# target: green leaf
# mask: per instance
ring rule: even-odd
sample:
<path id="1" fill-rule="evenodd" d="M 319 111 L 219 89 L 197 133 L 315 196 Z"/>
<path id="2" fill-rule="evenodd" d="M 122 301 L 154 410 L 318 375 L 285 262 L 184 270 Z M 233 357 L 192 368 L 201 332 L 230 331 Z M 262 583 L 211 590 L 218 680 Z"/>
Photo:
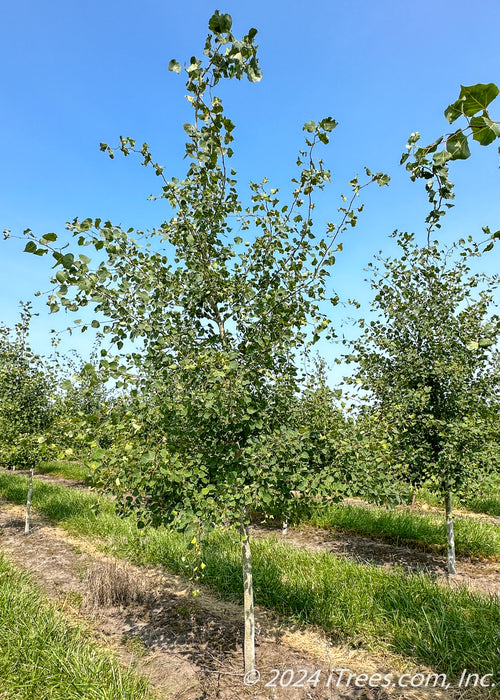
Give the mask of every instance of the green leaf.
<path id="1" fill-rule="evenodd" d="M 472 129 L 473 139 L 477 141 L 484 146 L 488 145 L 493 142 L 496 138 L 500 136 L 500 130 L 498 125 L 486 116 L 485 115 L 471 118 L 470 125 Z"/>
<path id="2" fill-rule="evenodd" d="M 74 255 L 70 253 L 68 253 L 63 256 L 60 262 L 64 268 L 68 269 L 72 267 L 74 260 Z"/>
<path id="3" fill-rule="evenodd" d="M 24 251 L 25 252 L 31 253 L 35 253 L 39 249 L 34 241 L 29 241 L 26 245 Z"/>
<path id="4" fill-rule="evenodd" d="M 41 240 L 42 243 L 51 242 L 57 240 L 57 234 L 53 233 L 47 233 L 46 235 L 45 233 Z"/>
<path id="5" fill-rule="evenodd" d="M 446 149 L 451 155 L 453 160 L 460 159 L 466 159 L 470 157 L 470 152 L 467 139 L 460 129 L 449 137 L 446 143 Z"/>
<path id="6" fill-rule="evenodd" d="M 329 117 L 325 118 L 320 121 L 320 125 L 325 131 L 330 132 L 338 126 L 338 122 L 334 119 L 332 117 Z"/>
<path id="7" fill-rule="evenodd" d="M 457 101 L 447 107 L 444 113 L 447 120 L 451 123 L 462 115 L 469 116 L 473 116 L 484 109 L 496 98 L 499 93 L 498 87 L 493 83 L 487 84 L 478 84 L 471 86 L 461 86 L 461 90 L 460 95 Z"/>
<path id="8" fill-rule="evenodd" d="M 209 29 L 216 34 L 221 34 L 225 33 L 230 32 L 232 25 L 232 17 L 228 14 L 221 14 L 217 9 L 212 16 L 209 21 Z"/>
<path id="9" fill-rule="evenodd" d="M 461 91 L 459 99 L 462 99 L 462 111 L 467 116 L 472 116 L 481 110 L 485 110 L 490 103 L 499 95 L 499 88 L 493 83 L 488 84 L 478 84 L 471 86 L 461 86 Z"/>
<path id="10" fill-rule="evenodd" d="M 390 176 L 386 174 L 377 174 L 374 179 L 380 187 L 384 186 L 389 185 L 390 180 Z"/>
<path id="11" fill-rule="evenodd" d="M 457 100 L 456 102 L 448 106 L 445 110 L 444 115 L 448 122 L 453 123 L 457 119 L 463 114 L 462 109 L 462 100 Z"/>
<path id="12" fill-rule="evenodd" d="M 438 152 L 433 155 L 433 160 L 436 165 L 441 166 L 439 165 L 444 165 L 448 160 L 452 159 L 452 154 L 445 150 Z"/>
<path id="13" fill-rule="evenodd" d="M 316 128 L 316 123 L 312 120 L 310 120 L 303 125 L 303 130 L 307 132 L 312 133 L 314 132 Z"/>
<path id="14" fill-rule="evenodd" d="M 181 67 L 180 63 L 176 60 L 172 58 L 169 62 L 168 66 L 168 70 L 172 72 L 174 72 L 178 74 L 181 72 Z"/>

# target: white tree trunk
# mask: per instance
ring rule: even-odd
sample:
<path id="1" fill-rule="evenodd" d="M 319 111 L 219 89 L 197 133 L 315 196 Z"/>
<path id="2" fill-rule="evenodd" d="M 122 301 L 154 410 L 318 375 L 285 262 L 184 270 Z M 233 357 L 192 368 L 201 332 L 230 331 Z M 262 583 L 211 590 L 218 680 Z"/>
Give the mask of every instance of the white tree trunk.
<path id="1" fill-rule="evenodd" d="M 29 534 L 30 530 L 30 513 L 32 496 L 33 486 L 33 482 L 34 468 L 32 467 L 29 472 L 29 484 L 27 500 L 26 509 L 25 531 L 24 532 L 25 535 Z"/>
<path id="2" fill-rule="evenodd" d="M 241 530 L 242 552 L 242 561 L 244 592 L 244 618 L 245 622 L 244 635 L 244 670 L 245 674 L 255 670 L 255 628 L 254 605 L 253 586 L 252 563 L 248 522 L 243 522 Z"/>
<path id="3" fill-rule="evenodd" d="M 446 520 L 447 542 L 447 558 L 448 576 L 456 574 L 456 564 L 455 551 L 454 530 L 452 504 L 452 494 L 449 488 L 446 493 Z"/>

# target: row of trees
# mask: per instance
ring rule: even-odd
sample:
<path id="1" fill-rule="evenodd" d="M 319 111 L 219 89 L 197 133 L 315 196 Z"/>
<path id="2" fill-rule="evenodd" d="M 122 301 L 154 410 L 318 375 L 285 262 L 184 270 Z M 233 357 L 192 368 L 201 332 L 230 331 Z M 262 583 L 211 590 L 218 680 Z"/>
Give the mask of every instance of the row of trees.
<path id="1" fill-rule="evenodd" d="M 313 223 L 314 195 L 328 184 L 331 174 L 315 151 L 327 143 L 337 124 L 331 117 L 304 124 L 305 139 L 291 193 L 285 200 L 266 182 L 250 183 L 249 204 L 241 199 L 231 162 L 234 125 L 214 91 L 222 78 L 260 80 L 254 28 L 239 40 L 231 33 L 231 16 L 217 12 L 211 17 L 203 58 L 192 57 L 184 68 L 174 59 L 168 67 L 177 74 L 184 70 L 194 120 L 185 127 L 188 169 L 184 179 L 168 178 L 146 145 L 122 136 L 118 150 L 126 156 L 136 152 L 161 180 L 160 198 L 164 198 L 172 215 L 151 233 L 126 231 L 110 222 L 88 219 L 67 224 L 75 246 L 58 248 L 54 232 L 39 239 L 28 230 L 26 251 L 40 256 L 50 251 L 57 269 L 49 302 L 52 311 L 93 306 L 97 314 L 92 323 L 119 353 L 116 357 L 102 349 L 100 369 L 123 384 L 125 396 L 109 414 L 113 445 L 101 454 L 98 483 L 121 494 L 118 507 L 140 509 L 145 519 L 181 528 L 211 527 L 222 522 L 240 528 L 245 599 L 245 671 L 255 668 L 252 576 L 249 526 L 251 510 L 291 519 L 300 503 L 309 498 L 330 499 L 361 492 L 382 499 L 394 494 L 398 473 L 413 485 L 429 477 L 448 495 L 473 474 L 481 441 L 489 432 L 498 399 L 495 346 L 498 335 L 497 317 L 489 319 L 491 285 L 474 301 L 471 292 L 481 281 L 476 275 L 464 280 L 467 256 L 480 253 L 471 243 L 463 260 L 444 272 L 446 256 L 430 238 L 452 193 L 446 161 L 465 157 L 466 131 L 460 130 L 423 149 L 413 136 L 405 160 L 413 178 L 425 177 L 432 210 L 428 218 L 427 245 L 420 249 L 409 236 L 400 236 L 403 258 L 388 263 L 375 300 L 382 317 L 368 326 L 364 340 L 354 345 L 352 357 L 359 365 L 358 379 L 372 401 L 357 421 L 341 415 L 320 371 L 310 374 L 302 368 L 319 336 L 330 334 L 330 321 L 323 302 L 329 301 L 328 282 L 343 231 L 355 226 L 363 205 L 357 205 L 363 188 L 371 184 L 387 185 L 389 176 L 365 169 L 365 180 L 351 179 L 351 199 L 344 198 L 336 222 L 327 223 L 323 233 Z M 449 117 L 466 116 L 473 137 L 484 145 L 497 127 L 487 115 L 478 123 L 470 100 L 484 110 L 496 95 L 488 85 L 465 88 Z M 462 432 L 474 428 L 483 433 L 476 441 Z M 114 158 L 115 149 L 101 143 L 101 149 Z M 93 249 L 97 266 L 86 253 Z"/>
<path id="2" fill-rule="evenodd" d="M 44 460 L 75 454 L 81 458 L 88 453 L 88 436 L 98 434 L 98 427 L 110 405 L 110 393 L 91 362 L 86 363 L 78 357 L 61 359 L 57 354 L 49 358 L 43 358 L 32 350 L 29 339 L 29 332 L 32 315 L 30 304 L 23 304 L 19 323 L 12 329 L 0 324 L 0 466 L 15 469 L 34 469 Z"/>

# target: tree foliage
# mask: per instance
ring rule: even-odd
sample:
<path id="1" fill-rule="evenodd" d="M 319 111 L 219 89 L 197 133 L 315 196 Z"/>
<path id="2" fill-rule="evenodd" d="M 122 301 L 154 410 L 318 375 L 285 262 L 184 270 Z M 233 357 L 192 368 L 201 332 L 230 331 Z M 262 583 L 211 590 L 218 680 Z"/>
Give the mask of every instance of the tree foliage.
<path id="1" fill-rule="evenodd" d="M 250 508 L 266 512 L 279 501 L 283 512 L 294 507 L 295 492 L 331 491 L 337 482 L 333 476 L 320 474 L 328 451 L 320 451 L 312 465 L 309 451 L 303 448 L 304 435 L 291 424 L 289 409 L 300 392 L 305 375 L 299 368 L 298 357 L 329 327 L 329 318 L 319 305 L 328 298 L 327 280 L 340 247 L 339 236 L 358 221 L 357 197 L 370 183 L 388 184 L 388 176 L 367 170 L 364 183 L 353 177 L 350 198 L 343 196 L 338 224 L 329 221 L 321 232 L 313 224 L 314 195 L 330 182 L 330 172 L 316 155 L 317 146 L 327 144 L 337 124 L 331 116 L 304 124 L 305 146 L 299 153 L 291 194 L 282 202 L 277 188 L 269 187 L 268 181 L 251 182 L 247 199 L 240 195 L 231 161 L 234 125 L 214 91 L 221 79 L 261 80 L 254 28 L 239 40 L 231 33 L 232 17 L 216 12 L 209 21 L 209 33 L 201 59 L 194 56 L 183 66 L 173 59 L 168 66 L 175 73 L 185 73 L 187 98 L 193 109 L 193 121 L 185 124 L 187 172 L 183 179 L 166 176 L 164 167 L 154 161 L 147 142 L 138 148 L 134 139 L 121 136 L 118 149 L 125 156 L 137 152 L 163 183 L 159 197 L 166 201 L 173 215 L 150 233 L 123 229 L 98 219 L 74 220 L 68 227 L 76 245 L 57 248 L 57 234 L 49 233 L 39 240 L 28 229 L 26 251 L 40 256 L 51 250 L 56 269 L 54 293 L 48 298 L 52 312 L 62 307 L 73 312 L 92 303 L 103 324 L 96 318 L 91 322 L 120 352 L 134 344 L 124 359 L 108 357 L 104 349 L 100 366 L 130 385 L 131 404 L 114 413 L 115 440 L 130 438 L 108 454 L 103 480 L 122 496 L 122 506 L 141 508 L 146 518 L 184 528 L 221 522 L 241 527 L 247 622 L 253 627 L 248 526 Z M 294 468 L 283 471 L 284 456 L 293 450 Z M 162 426 L 161 439 L 151 439 L 150 425 Z M 100 148 L 113 158 L 116 150 L 103 143 Z M 255 665 L 251 654 L 244 662 L 247 669 Z M 85 251 L 94 250 L 95 266 Z M 156 397 L 152 407 L 145 404 L 150 396 Z"/>
<path id="2" fill-rule="evenodd" d="M 370 398 L 374 411 L 382 413 L 391 427 L 388 436 L 394 460 L 404 469 L 405 478 L 415 486 L 425 482 L 441 493 L 470 489 L 477 482 L 481 472 L 490 468 L 497 451 L 491 449 L 496 432 L 500 384 L 498 345 L 500 318 L 492 311 L 493 295 L 498 279 L 471 272 L 470 263 L 479 253 L 479 247 L 469 240 L 444 251 L 435 242 L 429 246 L 417 247 L 411 234 L 400 234 L 397 239 L 402 252 L 400 258 L 384 260 L 382 266 L 370 265 L 375 296 L 372 306 L 377 315 L 373 321 L 361 323 L 364 332 L 354 344 L 350 360 L 357 363 L 355 379 Z"/>
<path id="3" fill-rule="evenodd" d="M 458 99 L 444 110 L 444 115 L 450 125 L 460 119 L 467 124 L 450 133 L 445 133 L 429 145 L 423 146 L 419 145 L 420 135 L 417 131 L 410 135 L 407 146 L 407 152 L 403 153 L 401 160 L 413 181 L 420 179 L 426 180 L 426 189 L 431 209 L 426 218 L 428 238 L 426 243 L 430 245 L 432 229 L 441 227 L 440 221 L 447 209 L 453 206 L 454 186 L 449 177 L 449 161 L 466 160 L 471 156 L 470 145 L 471 140 L 478 142 L 482 146 L 488 146 L 500 137 L 500 122 L 493 120 L 488 107 L 499 94 L 499 88 L 493 83 L 478 84 L 470 86 L 462 86 Z M 500 238 L 500 230 L 493 233 L 486 227 L 485 232 L 491 235 L 492 239 Z"/>
<path id="4" fill-rule="evenodd" d="M 297 460 L 295 474 L 279 473 L 280 460 L 263 448 L 270 438 L 291 429 L 288 409 L 299 392 L 305 375 L 298 368 L 297 357 L 327 329 L 329 321 L 319 302 L 327 298 L 327 279 L 339 248 L 338 236 L 356 223 L 361 206 L 354 206 L 361 189 L 370 183 L 387 184 L 387 176 L 367 170 L 364 185 L 354 177 L 350 202 L 343 196 L 339 224 L 329 223 L 321 236 L 313 227 L 314 194 L 330 181 L 330 172 L 314 154 L 319 144 L 327 144 L 336 123 L 331 117 L 305 123 L 305 147 L 299 154 L 291 196 L 283 203 L 276 188 L 269 187 L 267 181 L 250 183 L 249 205 L 243 204 L 231 164 L 234 125 L 213 91 L 222 78 L 260 80 L 253 29 L 239 41 L 231 32 L 231 17 L 217 13 L 211 18 L 203 58 L 192 57 L 184 67 L 172 60 L 169 68 L 176 73 L 185 72 L 188 98 L 194 113 L 193 122 L 185 125 L 188 168 L 185 178 L 166 177 L 164 168 L 154 161 L 147 144 L 137 148 L 134 139 L 121 137 L 119 149 L 125 156 L 137 151 L 162 181 L 161 194 L 174 214 L 151 233 L 126 231 L 101 220 L 73 221 L 68 227 L 81 250 L 93 249 L 101 262 L 93 269 L 88 255 L 56 248 L 57 234 L 47 234 L 39 241 L 31 235 L 25 250 L 37 254 L 50 250 L 56 264 L 56 292 L 48 299 L 53 312 L 62 306 L 72 312 L 91 303 L 106 320 L 100 329 L 120 351 L 128 340 L 141 346 L 127 357 L 130 366 L 137 364 L 142 372 L 127 374 L 133 385 L 134 410 L 120 411 L 114 433 L 126 435 L 131 424 L 136 440 L 127 442 L 117 460 L 122 464 L 119 478 L 112 482 L 135 507 L 141 502 L 149 515 L 165 522 L 241 522 L 249 508 L 265 509 L 279 498 L 285 508 L 292 492 L 315 488 L 332 489 L 334 478 L 321 480 L 309 465 L 299 432 L 295 437 L 298 455 L 303 455 L 304 466 Z M 123 376 L 127 364 L 104 354 L 100 365 L 111 372 Z M 162 437 L 151 446 L 150 421 L 161 426 Z M 103 143 L 101 148 L 114 158 L 115 150 Z M 146 401 L 154 395 L 154 418 Z M 119 424 L 128 415 L 133 422 Z"/>
<path id="5" fill-rule="evenodd" d="M 41 458 L 41 443 L 54 418 L 54 408 L 52 400 L 52 386 L 47 365 L 31 349 L 28 340 L 31 311 L 29 304 L 24 304 L 20 320 L 13 330 L 0 325 L 0 462 L 2 466 L 11 467 L 31 468 L 37 465 Z"/>

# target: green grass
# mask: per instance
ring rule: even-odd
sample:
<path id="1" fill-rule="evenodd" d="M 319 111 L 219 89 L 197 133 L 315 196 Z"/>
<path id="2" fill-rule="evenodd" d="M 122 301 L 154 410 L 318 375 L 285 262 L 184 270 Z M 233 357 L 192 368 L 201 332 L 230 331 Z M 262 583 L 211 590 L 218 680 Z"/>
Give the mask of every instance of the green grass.
<path id="1" fill-rule="evenodd" d="M 64 461 L 49 461 L 41 463 L 37 468 L 35 472 L 42 474 L 78 481 L 86 481 L 88 477 L 89 473 L 87 468 L 78 462 Z"/>
<path id="2" fill-rule="evenodd" d="M 147 691 L 147 681 L 127 670 L 123 669 L 109 651 L 97 645 L 82 628 L 66 620 L 40 592 L 28 576 L 17 571 L 0 555 L 0 698 L 11 700 L 95 700 L 145 700 L 154 697 Z"/>
<path id="3" fill-rule="evenodd" d="M 500 517 L 500 474 L 494 474 L 487 478 L 482 486 L 480 494 L 466 501 L 466 507 L 474 512 L 487 514 Z"/>
<path id="4" fill-rule="evenodd" d="M 477 496 L 467 502 L 467 508 L 472 511 L 477 513 L 490 515 L 500 517 L 500 496 Z"/>
<path id="5" fill-rule="evenodd" d="M 457 503 L 457 507 L 469 510 L 476 513 L 496 516 L 500 517 L 500 474 L 492 474 L 485 478 L 481 485 L 478 495 L 463 499 L 461 503 Z M 425 503 L 431 506 L 436 507 L 443 508 L 443 502 L 437 495 L 424 488 L 417 491 L 417 502 Z"/>
<path id="6" fill-rule="evenodd" d="M 444 550 L 446 545 L 446 531 L 444 515 L 434 514 L 426 514 L 368 506 L 343 504 L 338 504 L 324 508 L 314 507 L 303 515 L 302 522 L 318 527 L 374 536 L 398 544 L 407 544 L 434 550 Z M 454 523 L 456 550 L 457 555 L 485 557 L 500 557 L 500 526 L 483 522 L 474 518 L 456 517 Z"/>
<path id="7" fill-rule="evenodd" d="M 409 575 L 398 569 L 390 571 L 380 567 L 358 564 L 350 560 L 292 547 L 276 538 L 270 537 L 252 541 L 256 602 L 303 623 L 312 623 L 321 627 L 335 640 L 371 648 L 382 648 L 405 656 L 416 662 L 423 662 L 454 677 L 459 676 L 464 668 L 482 674 L 493 672 L 500 682 L 500 603 L 498 599 L 461 590 L 452 591 L 423 575 Z M 114 514 L 112 502 L 104 499 L 98 516 L 91 515 L 90 508 L 96 501 L 96 494 L 74 490 L 53 484 L 37 482 L 34 492 L 34 506 L 73 534 L 90 538 L 101 550 L 141 565 L 160 564 L 177 573 L 186 573 L 186 564 L 181 561 L 187 550 L 187 540 L 162 528 L 137 530 L 133 517 L 121 520 Z M 242 583 L 237 536 L 226 531 L 213 533 L 204 546 L 205 582 L 228 598 L 242 600 Z M 0 494 L 14 503 L 24 503 L 27 485 L 26 477 L 0 473 Z"/>

